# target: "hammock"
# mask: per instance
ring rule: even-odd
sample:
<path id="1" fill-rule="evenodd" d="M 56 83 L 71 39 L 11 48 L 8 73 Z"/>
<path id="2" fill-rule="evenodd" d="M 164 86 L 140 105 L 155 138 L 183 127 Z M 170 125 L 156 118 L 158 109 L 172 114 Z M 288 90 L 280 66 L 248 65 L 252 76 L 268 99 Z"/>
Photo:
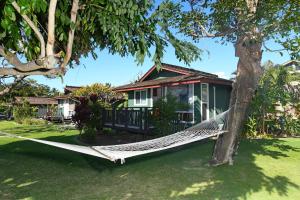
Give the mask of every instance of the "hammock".
<path id="1" fill-rule="evenodd" d="M 52 146 L 94 156 L 109 160 L 115 162 L 120 160 L 122 165 L 124 163 L 126 158 L 132 157 L 136 156 L 169 149 L 201 140 L 211 137 L 218 136 L 226 131 L 227 126 L 228 110 L 216 116 L 214 119 L 207 120 L 197 124 L 189 128 L 179 132 L 166 136 L 150 140 L 139 142 L 118 145 L 102 146 L 86 146 L 70 144 L 63 143 L 43 140 L 24 137 L 8 133 L 0 132 L 0 134 L 5 135 L 9 137 L 13 137 L 27 140 Z"/>

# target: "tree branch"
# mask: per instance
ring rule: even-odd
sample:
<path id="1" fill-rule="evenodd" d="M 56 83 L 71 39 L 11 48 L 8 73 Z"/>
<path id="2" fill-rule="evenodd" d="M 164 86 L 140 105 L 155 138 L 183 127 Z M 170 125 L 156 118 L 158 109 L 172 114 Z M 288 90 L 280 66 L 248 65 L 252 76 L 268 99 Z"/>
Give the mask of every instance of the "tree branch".
<path id="1" fill-rule="evenodd" d="M 21 76 L 37 75 L 52 76 L 56 76 L 60 74 L 64 74 L 65 73 L 61 68 L 43 69 L 39 69 L 32 71 L 25 71 L 27 72 L 17 70 L 16 68 L 0 68 L 0 75 L 7 76 L 5 75 Z"/>
<path id="2" fill-rule="evenodd" d="M 228 30 L 223 32 L 217 33 L 209 33 L 203 25 L 197 20 L 195 22 L 200 29 L 201 31 L 201 35 L 197 33 L 199 31 L 195 30 L 194 32 L 189 33 L 191 36 L 196 37 L 203 37 L 210 38 L 223 37 L 234 32 L 236 30 L 233 28 L 228 28 Z"/>
<path id="3" fill-rule="evenodd" d="M 55 14 L 56 10 L 57 0 L 51 0 L 49 5 L 48 16 L 48 37 L 46 50 L 47 56 L 54 55 L 54 51 L 55 35 Z"/>
<path id="4" fill-rule="evenodd" d="M 30 20 L 28 16 L 24 14 L 21 14 L 21 10 L 19 5 L 15 2 L 17 1 L 13 1 L 12 4 L 12 5 L 15 9 L 22 17 L 27 23 L 29 25 L 36 35 L 40 43 L 41 47 L 40 58 L 46 57 L 45 56 L 45 42 L 43 37 L 39 30 L 35 25 L 32 20 Z"/>
<path id="5" fill-rule="evenodd" d="M 288 50 L 284 48 L 282 49 L 270 49 L 270 48 L 266 46 L 265 42 L 263 42 L 263 46 L 267 51 L 272 52 L 279 52 L 286 51 Z"/>
<path id="6" fill-rule="evenodd" d="M 46 67 L 48 66 L 43 65 L 43 60 L 41 59 L 37 61 L 33 61 L 26 63 L 22 63 L 16 55 L 8 51 L 5 51 L 5 49 L 1 44 L 0 47 L 0 55 L 4 57 L 13 67 L 12 69 L 16 69 L 17 71 L 24 72 L 28 72 L 37 70 L 42 69 L 50 69 Z M 36 62 L 39 62 L 40 60 L 41 65 Z M 1 74 L 0 72 L 0 75 L 4 75 L 5 74 Z"/>
<path id="7" fill-rule="evenodd" d="M 198 26 L 199 26 L 202 31 L 203 34 L 204 32 L 205 37 L 217 37 L 216 34 L 209 33 L 203 25 L 197 20 L 195 21 Z"/>
<path id="8" fill-rule="evenodd" d="M 65 67 L 68 63 L 71 57 L 72 53 L 73 44 L 75 31 L 75 27 L 72 27 L 72 24 L 76 25 L 76 19 L 79 6 L 78 7 L 79 1 L 80 0 L 73 0 L 71 12 L 71 29 L 69 30 L 68 41 L 66 52 L 66 55 L 61 66 L 61 68 L 65 68 Z"/>

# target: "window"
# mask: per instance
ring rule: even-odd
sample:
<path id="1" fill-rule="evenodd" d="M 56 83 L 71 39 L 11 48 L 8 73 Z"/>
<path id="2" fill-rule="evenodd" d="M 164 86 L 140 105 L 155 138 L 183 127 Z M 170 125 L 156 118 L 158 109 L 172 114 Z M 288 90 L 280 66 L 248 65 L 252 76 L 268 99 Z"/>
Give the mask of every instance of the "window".
<path id="1" fill-rule="evenodd" d="M 147 105 L 147 92 L 146 90 L 143 90 L 139 91 L 135 91 L 135 105 Z"/>
<path id="2" fill-rule="evenodd" d="M 177 86 L 169 87 L 168 89 L 168 93 L 169 93 L 174 96 L 178 98 L 178 100 L 180 103 L 184 103 L 184 104 L 188 103 L 188 98 L 189 94 L 188 85 L 179 85 Z"/>

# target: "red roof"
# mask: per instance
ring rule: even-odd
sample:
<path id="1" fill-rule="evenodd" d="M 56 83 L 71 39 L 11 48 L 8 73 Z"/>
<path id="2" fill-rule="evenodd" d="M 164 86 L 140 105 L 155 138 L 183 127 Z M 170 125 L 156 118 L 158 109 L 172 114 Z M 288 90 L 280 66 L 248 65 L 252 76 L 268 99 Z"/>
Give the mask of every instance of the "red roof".
<path id="1" fill-rule="evenodd" d="M 148 88 L 156 88 L 164 86 L 168 86 L 184 84 L 188 84 L 200 82 L 207 83 L 212 83 L 231 86 L 232 82 L 232 81 L 225 79 L 219 78 L 217 75 L 200 71 L 193 69 L 162 63 L 162 69 L 174 72 L 176 72 L 179 74 L 183 74 L 177 76 L 144 81 L 156 68 L 154 65 L 138 82 L 121 86 L 114 88 L 115 91 L 120 92 L 124 92 L 134 90 L 138 90 Z"/>
<path id="2" fill-rule="evenodd" d="M 191 75 L 196 73 L 200 75 L 218 77 L 217 75 L 201 71 L 190 68 L 183 67 L 175 65 L 164 63 L 162 63 L 160 70 L 165 70 L 175 72 L 179 74 L 186 75 Z M 148 72 L 144 74 L 144 76 L 138 81 L 140 82 L 144 81 L 154 70 L 157 70 L 157 68 L 155 64 L 154 66 L 152 66 Z"/>

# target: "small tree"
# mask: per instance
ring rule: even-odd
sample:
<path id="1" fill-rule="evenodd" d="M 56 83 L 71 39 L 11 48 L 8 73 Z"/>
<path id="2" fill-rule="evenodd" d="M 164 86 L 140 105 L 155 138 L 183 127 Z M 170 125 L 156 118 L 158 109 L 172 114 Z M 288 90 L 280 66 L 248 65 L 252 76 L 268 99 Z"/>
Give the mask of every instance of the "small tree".
<path id="1" fill-rule="evenodd" d="M 175 131 L 174 130 L 174 126 L 178 121 L 178 114 L 175 112 L 179 110 L 184 110 L 188 108 L 188 104 L 184 104 L 179 102 L 175 96 L 172 96 L 169 92 L 166 97 L 159 98 L 154 104 L 153 107 L 152 121 L 155 128 L 155 132 L 160 135 L 166 135 L 170 134 Z"/>
<path id="2" fill-rule="evenodd" d="M 93 140 L 96 134 L 97 133 L 103 129 L 103 109 L 111 107 L 109 106 L 111 105 L 107 103 L 99 98 L 99 96 L 95 94 L 93 94 L 88 97 L 80 97 L 80 103 L 76 105 L 75 109 L 75 113 L 72 117 L 72 121 L 75 123 L 81 134 L 83 138 L 89 141 Z"/>
<path id="3" fill-rule="evenodd" d="M 23 123 L 25 120 L 30 119 L 36 116 L 36 111 L 38 110 L 34 107 L 30 106 L 30 103 L 24 99 L 22 99 L 22 101 L 14 106 L 13 110 L 13 114 L 14 120 L 18 123 Z"/>
<path id="4" fill-rule="evenodd" d="M 120 95 L 113 91 L 113 89 L 110 84 L 106 83 L 107 84 L 95 83 L 94 84 L 83 87 L 76 90 L 72 93 L 72 96 L 77 97 L 88 97 L 93 95 L 97 95 L 98 99 L 103 100 L 101 101 L 109 102 L 119 97 Z"/>
<path id="5" fill-rule="evenodd" d="M 266 68 L 262 77 L 259 83 L 256 94 L 251 104 L 250 109 L 250 115 L 248 120 L 246 124 L 246 133 L 253 133 L 250 135 L 254 136 L 257 134 L 271 133 L 275 134 L 276 133 L 293 134 L 299 131 L 300 133 L 299 123 L 297 123 L 299 117 L 297 112 L 298 112 L 300 102 L 299 97 L 300 89 L 300 85 L 292 85 L 295 81 L 299 83 L 300 82 L 300 78 L 299 74 L 292 69 L 288 68 L 284 66 L 277 66 L 271 65 Z"/>

